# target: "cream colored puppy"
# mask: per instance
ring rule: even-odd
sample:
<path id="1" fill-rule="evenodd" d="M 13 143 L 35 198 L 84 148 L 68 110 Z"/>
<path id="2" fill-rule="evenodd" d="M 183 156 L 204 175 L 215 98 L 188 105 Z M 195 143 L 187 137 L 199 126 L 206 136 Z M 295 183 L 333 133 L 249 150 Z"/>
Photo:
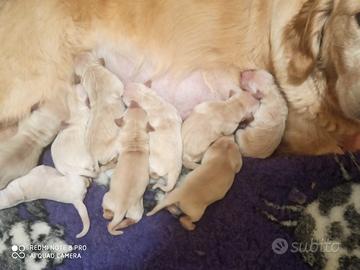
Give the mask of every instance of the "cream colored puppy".
<path id="1" fill-rule="evenodd" d="M 70 112 L 70 118 L 66 123 L 63 129 L 59 133 L 53 143 L 51 148 L 52 158 L 56 169 L 61 173 L 65 175 L 79 175 L 92 178 L 96 177 L 98 169 L 97 164 L 92 157 L 86 144 L 85 139 L 90 113 L 90 107 L 86 104 L 88 98 L 84 88 L 79 84 L 74 87 L 74 93 L 68 97 L 68 105 Z"/>
<path id="2" fill-rule="evenodd" d="M 112 73 L 103 66 L 100 60 L 90 53 L 83 53 L 78 55 L 75 62 L 75 73 L 81 77 L 81 82 L 88 94 L 91 108 L 91 113 L 87 135 L 87 141 L 92 157 L 101 165 L 105 165 L 116 157 L 116 142 L 119 131 L 118 127 L 114 123 L 114 119 L 120 118 L 125 111 L 125 107 L 121 98 L 122 97 L 124 88 L 122 82 Z"/>
<path id="3" fill-rule="evenodd" d="M 271 155 L 279 145 L 282 139 L 284 133 L 288 110 L 286 102 L 281 94 L 279 89 L 274 82 L 273 76 L 269 73 L 260 69 L 259 71 L 247 71 L 242 73 L 240 83 L 242 88 L 248 91 L 255 93 L 260 92 L 261 98 L 259 109 L 255 112 L 253 121 L 243 129 L 239 129 L 236 133 L 236 140 L 239 146 L 242 155 L 259 158 L 265 158 Z"/>
<path id="4" fill-rule="evenodd" d="M 88 232 L 90 225 L 87 209 L 83 202 L 83 200 L 87 192 L 87 179 L 79 176 L 63 176 L 54 168 L 42 165 L 33 169 L 26 175 L 16 179 L 8 185 L 5 189 L 0 191 L 0 209 L 10 208 L 23 202 L 27 202 L 42 199 L 52 200 L 54 201 L 73 204 L 80 216 L 83 224 L 83 230 L 75 236 L 78 238 L 83 237 Z"/>
<path id="5" fill-rule="evenodd" d="M 230 135 L 236 130 L 240 122 L 252 117 L 259 107 L 259 101 L 252 96 L 249 92 L 241 91 L 239 93 L 235 94 L 225 101 L 213 101 L 205 102 L 195 107 L 191 115 L 184 122 L 182 128 L 183 152 L 183 164 L 186 168 L 193 169 L 200 165 L 196 162 L 198 162 L 202 159 L 203 155 L 210 145 L 210 144 L 223 135 Z"/>
<path id="6" fill-rule="evenodd" d="M 156 179 L 163 178 L 166 182 L 166 186 L 159 182 L 152 187 L 155 188 L 159 188 L 166 192 L 172 190 L 181 172 L 182 164 L 182 149 L 181 128 L 182 120 L 178 112 L 173 105 L 167 102 L 159 96 L 152 90 L 143 84 L 132 83 L 127 85 L 125 89 L 124 100 L 126 104 L 129 104 L 130 100 L 136 101 L 146 112 L 148 116 L 149 122 L 156 131 L 149 133 L 150 159 L 150 174 L 151 178 Z"/>
<path id="7" fill-rule="evenodd" d="M 63 118 L 56 110 L 56 104 L 45 103 L 32 112 L 29 117 L 20 122 L 17 129 L 11 134 L 7 134 L 8 139 L 0 142 L 0 190 L 6 187 L 7 184 L 12 180 L 29 172 L 32 168 L 36 166 L 43 148 L 50 144 L 53 139 L 60 129 Z"/>
<path id="8" fill-rule="evenodd" d="M 102 204 L 103 210 L 103 215 L 105 219 L 113 219 L 108 225 L 108 232 L 113 235 L 119 235 L 123 233 L 120 229 L 124 228 L 140 220 L 144 212 L 142 198 L 149 181 L 149 137 L 148 133 L 154 129 L 149 124 L 146 112 L 135 102 L 131 102 L 127 111 L 122 118 L 115 120 L 116 124 L 122 128 L 119 137 L 119 157 L 117 165 L 114 170 L 110 184 L 110 189 L 104 196 Z"/>
<path id="9" fill-rule="evenodd" d="M 190 173 L 188 175 L 182 184 L 171 192 L 150 212 L 146 215 L 151 216 L 163 208 L 175 205 L 185 215 L 180 218 L 181 223 L 185 229 L 192 230 L 196 228 L 193 222 L 199 221 L 207 207 L 211 204 L 223 198 L 226 194 L 232 185 L 234 180 L 235 174 L 240 171 L 242 164 L 242 158 L 238 146 L 234 141 L 234 136 L 224 136 L 215 141 L 205 153 L 200 166 Z"/>

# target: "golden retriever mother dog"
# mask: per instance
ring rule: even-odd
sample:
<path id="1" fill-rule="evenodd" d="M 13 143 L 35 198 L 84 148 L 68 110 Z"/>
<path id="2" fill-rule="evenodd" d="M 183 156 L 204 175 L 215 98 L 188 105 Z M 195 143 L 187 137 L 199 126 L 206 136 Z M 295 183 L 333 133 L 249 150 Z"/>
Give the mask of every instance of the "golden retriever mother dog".
<path id="1" fill-rule="evenodd" d="M 10 127 L 19 120 L 28 116 L 34 104 L 48 101 L 63 102 L 67 92 L 71 91 L 75 55 L 88 49 L 105 60 L 106 67 L 116 74 L 124 83 L 152 81 L 152 88 L 180 111 L 183 106 L 194 106 L 217 95 L 210 91 L 201 75 L 204 71 L 234 69 L 240 72 L 247 69 L 267 69 L 274 75 L 283 92 L 289 107 L 289 116 L 281 150 L 292 153 L 319 154 L 331 152 L 341 152 L 343 148 L 359 148 L 360 88 L 360 2 L 356 0 L 251 0 L 184 0 L 180 1 L 144 0 L 125 1 L 119 0 L 0 0 L 0 116 L 1 130 Z"/>

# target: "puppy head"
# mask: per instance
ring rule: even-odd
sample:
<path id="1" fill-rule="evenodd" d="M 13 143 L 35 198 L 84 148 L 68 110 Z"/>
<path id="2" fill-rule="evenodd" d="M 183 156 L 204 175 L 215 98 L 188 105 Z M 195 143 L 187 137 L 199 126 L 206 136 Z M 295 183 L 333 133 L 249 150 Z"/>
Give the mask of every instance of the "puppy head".
<path id="1" fill-rule="evenodd" d="M 151 125 L 148 120 L 148 117 L 146 112 L 140 107 L 138 103 L 131 101 L 131 102 L 127 110 L 122 117 L 114 120 L 114 121 L 116 125 L 124 130 L 132 131 L 135 130 L 141 130 L 146 132 L 147 133 L 155 131 L 155 130 Z"/>
<path id="2" fill-rule="evenodd" d="M 130 106 L 130 103 L 132 100 L 137 102 L 143 105 L 143 104 L 147 104 L 151 102 L 150 97 L 151 89 L 146 86 L 145 84 L 135 83 L 128 83 L 125 88 L 123 99 L 124 103 L 128 106 Z"/>
<path id="3" fill-rule="evenodd" d="M 360 1 L 356 0 L 308 0 L 304 4 L 300 12 L 294 18 L 285 30 L 283 38 L 286 52 L 289 59 L 288 70 L 289 83 L 300 84 L 308 77 L 316 66 L 323 70 L 327 80 L 328 92 L 326 98 L 333 104 L 335 108 L 340 107 L 341 111 L 349 118 L 359 120 L 360 118 L 360 83 L 358 78 L 360 78 Z"/>
<path id="4" fill-rule="evenodd" d="M 98 59 L 93 53 L 89 51 L 85 51 L 80 53 L 74 57 L 75 72 L 75 76 L 76 75 L 81 77 L 84 73 L 87 68 L 91 65 L 96 65 L 94 64 L 105 66 L 105 62 L 103 58 Z"/>

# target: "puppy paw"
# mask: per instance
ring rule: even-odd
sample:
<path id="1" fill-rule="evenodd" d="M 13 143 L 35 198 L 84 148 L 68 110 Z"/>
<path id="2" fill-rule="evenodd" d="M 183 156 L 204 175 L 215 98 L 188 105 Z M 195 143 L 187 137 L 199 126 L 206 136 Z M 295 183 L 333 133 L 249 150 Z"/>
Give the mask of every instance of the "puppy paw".
<path id="1" fill-rule="evenodd" d="M 90 184 L 91 186 L 92 180 L 91 178 L 90 178 L 84 178 L 84 181 L 86 188 L 89 188 Z"/>
<path id="2" fill-rule="evenodd" d="M 107 220 L 112 220 L 114 215 L 112 211 L 108 209 L 104 209 L 103 212 L 103 218 Z"/>
<path id="3" fill-rule="evenodd" d="M 196 226 L 191 220 L 189 216 L 184 215 L 179 218 L 179 220 L 184 229 L 191 231 L 195 230 Z"/>
<path id="4" fill-rule="evenodd" d="M 111 223 L 109 223 L 108 227 L 108 231 L 111 235 L 116 236 L 122 235 L 124 232 L 120 230 L 117 230 L 111 227 Z"/>

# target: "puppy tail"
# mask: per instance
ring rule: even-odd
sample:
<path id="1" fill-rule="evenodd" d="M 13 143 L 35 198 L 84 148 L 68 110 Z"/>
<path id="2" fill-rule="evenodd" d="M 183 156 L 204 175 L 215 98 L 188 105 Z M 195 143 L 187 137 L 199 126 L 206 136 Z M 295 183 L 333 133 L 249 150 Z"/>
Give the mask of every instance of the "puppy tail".
<path id="1" fill-rule="evenodd" d="M 74 203 L 74 206 L 78 212 L 82 221 L 83 225 L 83 230 L 75 236 L 77 237 L 75 238 L 80 238 L 86 235 L 89 230 L 90 226 L 90 222 L 87 209 L 85 205 L 82 201 L 81 201 Z"/>
<path id="2" fill-rule="evenodd" d="M 159 211 L 166 207 L 171 205 L 177 202 L 177 196 L 178 190 L 175 190 L 171 192 L 161 201 L 149 212 L 145 215 L 147 216 L 151 216 L 155 214 Z"/>

